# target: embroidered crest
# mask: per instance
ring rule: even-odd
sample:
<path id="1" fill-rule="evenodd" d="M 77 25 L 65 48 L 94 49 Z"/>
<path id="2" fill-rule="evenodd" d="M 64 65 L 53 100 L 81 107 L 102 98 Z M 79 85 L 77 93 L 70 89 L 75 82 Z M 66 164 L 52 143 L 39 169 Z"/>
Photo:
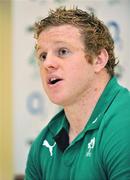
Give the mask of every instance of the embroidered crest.
<path id="1" fill-rule="evenodd" d="M 91 157 L 92 152 L 91 152 L 95 145 L 95 137 L 93 137 L 88 144 L 88 150 L 86 154 L 87 157 Z"/>

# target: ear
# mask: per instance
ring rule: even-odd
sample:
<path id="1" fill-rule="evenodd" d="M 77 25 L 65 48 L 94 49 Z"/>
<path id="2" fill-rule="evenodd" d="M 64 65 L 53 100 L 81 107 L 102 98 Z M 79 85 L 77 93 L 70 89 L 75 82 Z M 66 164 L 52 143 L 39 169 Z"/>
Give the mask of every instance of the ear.
<path id="1" fill-rule="evenodd" d="M 94 62 L 95 66 L 95 72 L 97 73 L 101 71 L 106 65 L 108 61 L 109 55 L 108 57 L 108 53 L 106 49 L 101 49 L 100 54 L 96 57 Z"/>

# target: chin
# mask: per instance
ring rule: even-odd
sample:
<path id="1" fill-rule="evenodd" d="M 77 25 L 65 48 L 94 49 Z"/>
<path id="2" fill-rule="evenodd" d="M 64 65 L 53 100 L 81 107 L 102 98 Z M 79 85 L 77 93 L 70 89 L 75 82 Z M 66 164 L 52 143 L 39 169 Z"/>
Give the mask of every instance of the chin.
<path id="1" fill-rule="evenodd" d="M 65 99 L 61 98 L 63 99 L 57 97 L 53 98 L 55 97 L 51 98 L 53 97 L 49 97 L 50 101 L 55 104 L 61 106 L 65 106 L 67 104 Z"/>
<path id="2" fill-rule="evenodd" d="M 63 106 L 63 102 L 56 99 L 57 100 L 49 98 L 51 102 L 57 105 Z"/>

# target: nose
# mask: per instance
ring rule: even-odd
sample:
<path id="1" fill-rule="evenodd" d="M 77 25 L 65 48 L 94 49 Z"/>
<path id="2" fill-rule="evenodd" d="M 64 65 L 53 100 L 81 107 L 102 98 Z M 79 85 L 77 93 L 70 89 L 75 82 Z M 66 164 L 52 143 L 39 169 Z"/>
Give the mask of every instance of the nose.
<path id="1" fill-rule="evenodd" d="M 58 68 L 58 58 L 55 56 L 51 54 L 47 54 L 46 58 L 43 64 L 45 69 L 49 70 L 53 70 Z"/>

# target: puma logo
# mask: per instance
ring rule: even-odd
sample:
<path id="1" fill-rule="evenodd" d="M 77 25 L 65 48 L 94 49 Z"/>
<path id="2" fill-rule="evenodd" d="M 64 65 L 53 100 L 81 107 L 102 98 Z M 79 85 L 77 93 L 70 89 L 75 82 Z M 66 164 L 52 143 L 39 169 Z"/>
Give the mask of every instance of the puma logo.
<path id="1" fill-rule="evenodd" d="M 44 146 L 48 148 L 50 153 L 50 156 L 54 155 L 53 154 L 53 147 L 57 144 L 55 143 L 51 146 L 46 139 L 45 141 L 44 139 L 43 146 Z"/>

